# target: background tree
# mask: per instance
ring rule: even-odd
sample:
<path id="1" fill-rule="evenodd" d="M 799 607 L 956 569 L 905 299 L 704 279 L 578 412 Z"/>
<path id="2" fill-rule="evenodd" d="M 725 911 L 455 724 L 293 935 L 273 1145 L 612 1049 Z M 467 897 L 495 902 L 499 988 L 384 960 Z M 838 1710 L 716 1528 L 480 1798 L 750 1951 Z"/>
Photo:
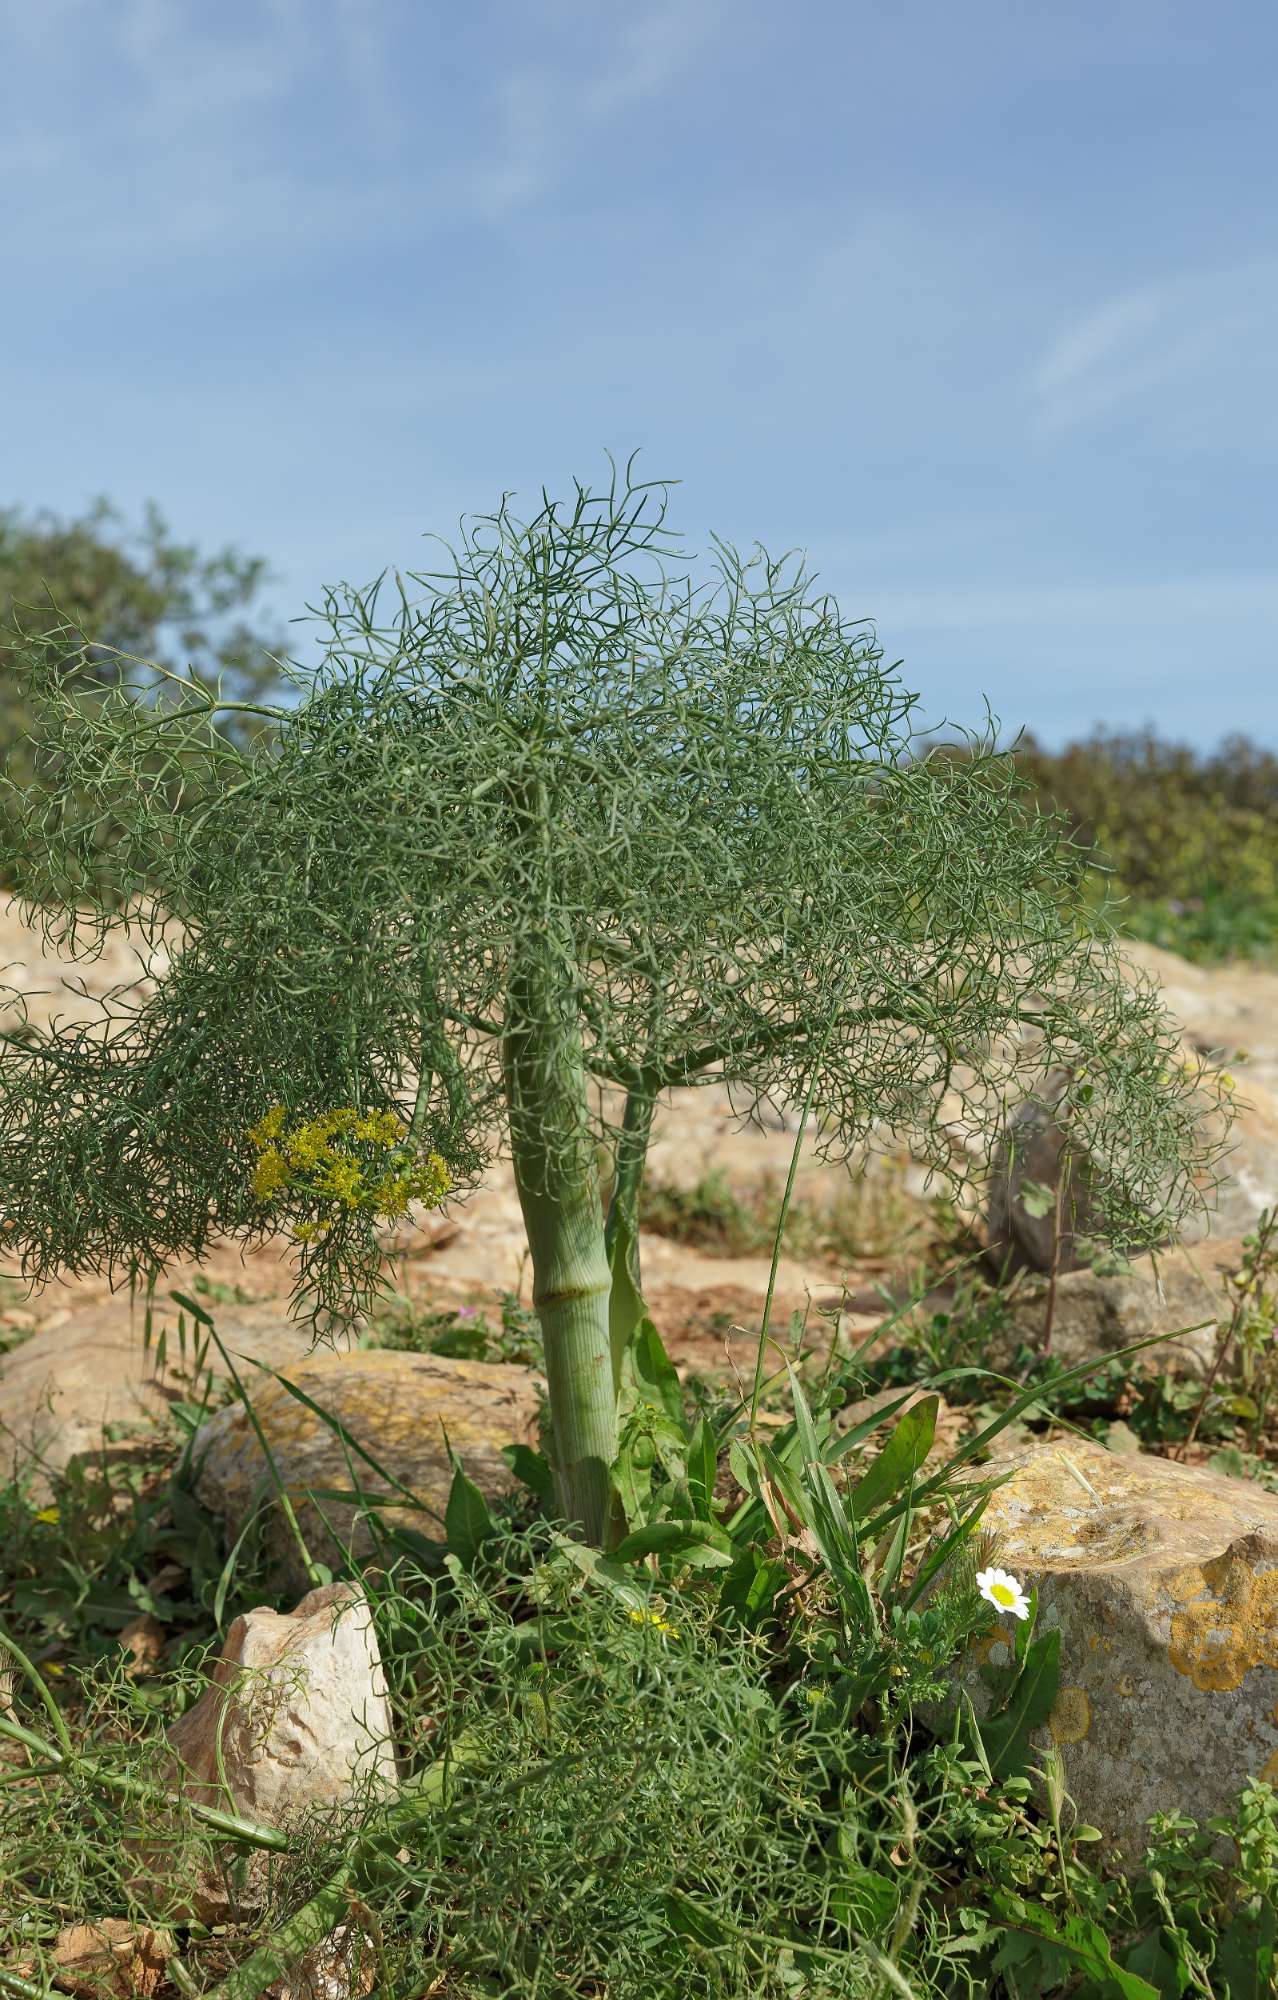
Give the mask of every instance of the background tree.
<path id="1" fill-rule="evenodd" d="M 954 1121 L 983 1121 L 994 1139 L 1000 1099 L 1053 1065 L 1069 1071 L 1072 1130 L 1088 1152 L 1110 1234 L 1127 1244 L 1162 1240 L 1201 1192 L 1203 1091 L 1172 1063 L 1177 1041 L 1150 987 L 1120 978 L 1112 938 L 1078 906 L 1076 859 L 987 741 L 962 760 L 913 757 L 913 703 L 865 625 L 848 623 L 795 559 L 742 558 L 717 541 L 715 575 L 702 587 L 670 573 L 663 487 L 621 486 L 550 502 L 525 526 L 501 509 L 467 526 L 444 571 L 397 581 L 398 611 L 381 622 L 378 585 L 326 595 L 327 651 L 255 754 L 228 737 L 215 696 L 189 680 L 165 710 L 141 715 L 121 678 L 88 710 L 49 666 L 65 635 L 24 656 L 27 696 L 40 713 L 35 782 L 18 802 L 18 857 L 48 933 L 106 929 L 143 889 L 183 932 L 154 996 L 112 1006 L 112 1022 L 0 1042 L 0 1192 L 11 1237 L 33 1278 L 66 1268 L 153 1269 L 220 1232 L 300 1228 L 298 1298 L 312 1311 L 350 1311 L 366 1299 L 380 1269 L 371 1166 L 347 1151 L 322 1209 L 290 1146 L 303 1120 L 313 1169 L 336 1106 L 350 1123 L 403 1109 L 412 1148 L 433 1150 L 464 1185 L 503 1129 L 512 1153 L 545 1342 L 560 1506 L 593 1539 L 604 1535 L 615 1446 L 618 1314 L 654 1107 L 669 1088 L 728 1080 L 744 1108 L 816 1095 L 821 1145 L 831 1157 L 902 1133 L 938 1169 L 955 1171 Z M 156 756 L 201 773 L 192 793 L 160 794 Z M 614 1158 L 607 1217 L 596 1162 L 600 1141 Z M 102 819 L 122 829 L 96 875 Z"/>
<path id="2" fill-rule="evenodd" d="M 179 667 L 194 680 L 250 702 L 279 687 L 279 672 L 271 656 L 282 643 L 249 620 L 270 577 L 264 560 L 228 548 L 205 556 L 193 544 L 175 542 L 157 506 L 147 503 L 141 530 L 130 531 L 123 516 L 103 497 L 78 518 L 62 519 L 46 511 L 0 510 L 0 754 L 10 779 L 21 785 L 33 776 L 28 746 L 34 719 L 12 652 L 17 640 L 31 653 L 49 647 L 43 671 L 88 698 L 118 683 L 126 666 L 119 654 Z M 162 674 L 131 667 L 134 698 L 154 703 L 167 685 Z M 229 715 L 225 722 L 231 733 L 251 734 L 254 717 Z"/>

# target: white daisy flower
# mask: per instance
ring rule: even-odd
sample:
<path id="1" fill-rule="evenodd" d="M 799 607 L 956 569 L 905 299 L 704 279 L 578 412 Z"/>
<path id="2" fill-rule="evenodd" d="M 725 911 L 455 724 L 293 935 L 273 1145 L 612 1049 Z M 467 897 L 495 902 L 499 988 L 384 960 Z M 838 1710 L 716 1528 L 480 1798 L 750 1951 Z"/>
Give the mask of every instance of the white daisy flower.
<path id="1" fill-rule="evenodd" d="M 980 1594 L 998 1610 L 1024 1620 L 1029 1617 L 1029 1602 L 1018 1580 L 1002 1568 L 991 1568 L 977 1573 L 975 1581 Z"/>

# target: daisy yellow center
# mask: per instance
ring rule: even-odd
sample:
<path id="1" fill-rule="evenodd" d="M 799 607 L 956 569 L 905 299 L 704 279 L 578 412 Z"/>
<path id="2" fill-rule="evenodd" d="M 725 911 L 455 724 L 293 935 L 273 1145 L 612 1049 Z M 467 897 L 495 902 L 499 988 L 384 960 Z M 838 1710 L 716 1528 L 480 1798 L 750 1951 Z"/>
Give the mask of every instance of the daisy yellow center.
<path id="1" fill-rule="evenodd" d="M 1000 1605 L 1010 1606 L 1016 1601 L 1016 1593 L 1014 1589 L 1002 1582 L 997 1582 L 991 1585 L 991 1595 Z"/>

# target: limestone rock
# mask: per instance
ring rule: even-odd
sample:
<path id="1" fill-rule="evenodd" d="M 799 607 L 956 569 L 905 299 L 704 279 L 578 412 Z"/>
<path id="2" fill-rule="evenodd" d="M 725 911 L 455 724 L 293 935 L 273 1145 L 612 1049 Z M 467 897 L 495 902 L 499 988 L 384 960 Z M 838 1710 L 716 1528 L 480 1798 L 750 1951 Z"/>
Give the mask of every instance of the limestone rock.
<path id="1" fill-rule="evenodd" d="M 1056 1217 L 1052 1211 L 1039 1216 L 1027 1208 L 1022 1194 L 1028 1182 L 1056 1190 L 1063 1168 L 1066 1143 L 1053 1115 L 1066 1083 L 1064 1071 L 1054 1070 L 1044 1078 L 1039 1088 L 1012 1108 L 1003 1137 L 993 1159 L 986 1218 L 987 1261 L 1005 1277 L 1021 1270 L 1046 1271 L 1051 1268 Z M 1097 1225 L 1087 1160 L 1071 1149 L 1068 1199 L 1061 1205 L 1059 1270 L 1075 1270 L 1083 1260 L 1074 1239 L 1096 1234 Z"/>
<path id="2" fill-rule="evenodd" d="M 982 1525 L 995 1536 L 996 1560 L 1039 1593 L 1039 1629 L 1061 1632 L 1061 1686 L 1049 1727 L 1036 1742 L 1061 1748 L 1069 1790 L 1081 1819 L 1100 1827 L 1112 1849 L 1128 1859 L 1144 1852 L 1146 1820 L 1156 1811 L 1182 1810 L 1200 1820 L 1227 1809 L 1248 1777 L 1278 1782 L 1278 1497 L 1253 1484 L 1147 1457 L 1113 1453 L 1072 1436 L 1061 1443 L 1035 1441 L 987 1468 L 1013 1475 L 991 1498 Z M 1010 1634 L 1000 1633 L 970 1654 L 960 1673 L 979 1714 L 987 1696 L 977 1667 L 1007 1663 Z"/>
<path id="3" fill-rule="evenodd" d="M 289 1372 L 292 1381 L 334 1418 L 422 1503 L 425 1513 L 406 1504 L 378 1509 L 380 1518 L 438 1537 L 453 1475 L 444 1434 L 476 1484 L 490 1497 L 510 1490 L 513 1483 L 500 1451 L 507 1444 L 536 1441 L 540 1397 L 538 1377 L 524 1367 L 386 1350 L 369 1350 L 346 1355 L 316 1354 Z M 273 1380 L 252 1389 L 254 1409 L 313 1557 L 331 1563 L 341 1552 L 319 1511 L 359 1557 L 372 1552 L 374 1540 L 353 1504 L 310 1499 L 309 1489 L 351 1491 L 351 1475 L 343 1443 L 326 1424 Z M 236 1403 L 214 1414 L 198 1431 L 192 1447 L 197 1496 L 237 1532 L 259 1498 L 268 1469 L 243 1407 Z M 352 1457 L 362 1489 L 371 1496 L 394 1492 L 364 1461 Z M 281 1561 L 289 1579 L 306 1581 L 292 1537 L 281 1533 Z"/>
<path id="4" fill-rule="evenodd" d="M 1128 1271 L 1103 1276 L 1086 1267 L 1065 1273 L 1058 1280 L 1051 1338 L 1052 1354 L 1069 1367 L 1110 1353 L 1157 1334 L 1175 1335 L 1134 1360 L 1132 1366 L 1200 1374 L 1210 1367 L 1218 1345 L 1217 1320 L 1230 1309 L 1221 1280 L 1241 1267 L 1243 1253 L 1240 1239 L 1209 1241 L 1132 1260 Z M 1046 1315 L 1046 1281 L 1038 1280 L 1032 1291 L 1018 1290 L 1011 1295 L 1011 1345 L 1019 1339 L 1034 1347 L 1041 1343 Z"/>
<path id="5" fill-rule="evenodd" d="M 357 1585 L 338 1583 L 309 1592 L 290 1615 L 256 1608 L 233 1621 L 207 1690 L 169 1729 L 169 1741 L 180 1763 L 186 1795 L 201 1804 L 234 1810 L 259 1823 L 282 1829 L 304 1808 L 339 1804 L 355 1795 L 394 1789 L 397 1773 L 386 1684 L 368 1601 Z M 217 1920 L 236 1904 L 248 1909 L 261 1901 L 268 1859 L 260 1849 L 240 1865 L 234 1890 L 219 1877 L 204 1876 L 195 1903 L 203 1921 Z"/>
<path id="6" fill-rule="evenodd" d="M 62 1470 L 77 1456 L 96 1458 L 103 1450 L 104 1426 L 150 1426 L 175 1399 L 200 1399 L 199 1378 L 224 1379 L 227 1370 L 217 1349 L 187 1317 L 185 1347 L 178 1342 L 179 1308 L 170 1300 L 155 1304 L 150 1352 L 144 1346 L 144 1310 L 119 1295 L 81 1307 L 67 1322 L 44 1326 L 11 1353 L 0 1356 L 0 1473 L 37 1455 L 47 1469 Z M 256 1373 L 235 1357 L 250 1356 L 286 1371 L 307 1356 L 313 1344 L 308 1328 L 289 1318 L 286 1301 L 217 1307 L 216 1328 L 243 1376 Z M 119 1447 L 107 1445 L 107 1457 L 119 1456 Z M 160 1366 L 158 1345 L 164 1336 L 164 1360 Z"/>
<path id="7" fill-rule="evenodd" d="M 165 1982 L 167 1962 L 174 1952 L 174 1940 L 169 1933 L 139 1926 L 123 1919 L 106 1918 L 93 1923 L 66 1926 L 58 1933 L 51 1956 L 59 1989 L 93 2000 L 102 2000 L 103 1995 L 119 1995 L 124 2000 L 149 2000 Z"/>

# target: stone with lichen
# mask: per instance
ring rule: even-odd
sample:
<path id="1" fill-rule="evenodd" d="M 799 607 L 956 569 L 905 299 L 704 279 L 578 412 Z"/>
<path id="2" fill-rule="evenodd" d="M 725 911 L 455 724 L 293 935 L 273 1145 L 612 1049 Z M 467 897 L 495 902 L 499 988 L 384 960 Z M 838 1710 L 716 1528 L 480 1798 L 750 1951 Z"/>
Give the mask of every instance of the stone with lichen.
<path id="1" fill-rule="evenodd" d="M 1061 1683 L 1048 1727 L 1034 1739 L 1038 1748 L 1058 1747 L 1079 1818 L 1099 1827 L 1113 1851 L 1131 1859 L 1144 1851 L 1146 1820 L 1156 1812 L 1182 1811 L 1201 1821 L 1228 1809 L 1249 1777 L 1278 1784 L 1278 1497 L 1251 1483 L 1145 1456 L 1112 1453 L 1089 1441 L 1072 1438 L 1020 1447 L 986 1469 L 1011 1475 L 990 1500 L 982 1525 L 995 1537 L 996 1560 L 1038 1593 L 1038 1629 L 1061 1632 Z M 1013 1627 L 1006 1621 L 968 1654 L 960 1673 L 979 1715 L 989 1698 L 978 1668 L 1009 1661 Z"/>

